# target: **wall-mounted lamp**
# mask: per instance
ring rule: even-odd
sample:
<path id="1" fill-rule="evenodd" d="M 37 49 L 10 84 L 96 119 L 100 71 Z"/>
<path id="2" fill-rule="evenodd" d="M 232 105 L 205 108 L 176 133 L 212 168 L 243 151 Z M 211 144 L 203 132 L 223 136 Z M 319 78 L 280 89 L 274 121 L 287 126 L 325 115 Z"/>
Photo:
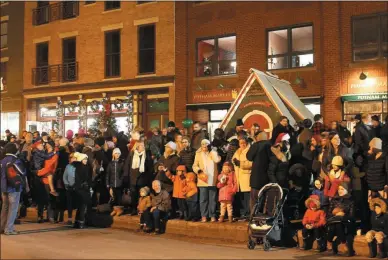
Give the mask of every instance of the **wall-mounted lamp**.
<path id="1" fill-rule="evenodd" d="M 365 80 L 367 77 L 367 75 L 362 71 L 359 77 L 360 80 Z"/>

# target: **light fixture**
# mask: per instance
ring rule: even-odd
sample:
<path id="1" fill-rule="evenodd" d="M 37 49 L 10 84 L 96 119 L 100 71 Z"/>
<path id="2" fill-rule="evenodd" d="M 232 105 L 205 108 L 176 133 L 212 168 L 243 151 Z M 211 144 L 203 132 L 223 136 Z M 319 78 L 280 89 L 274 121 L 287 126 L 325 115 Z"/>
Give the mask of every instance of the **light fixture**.
<path id="1" fill-rule="evenodd" d="M 237 64 L 234 60 L 233 63 L 232 61 L 230 65 L 235 68 L 236 68 Z"/>
<path id="2" fill-rule="evenodd" d="M 367 77 L 367 75 L 362 71 L 359 77 L 360 80 L 365 80 Z"/>

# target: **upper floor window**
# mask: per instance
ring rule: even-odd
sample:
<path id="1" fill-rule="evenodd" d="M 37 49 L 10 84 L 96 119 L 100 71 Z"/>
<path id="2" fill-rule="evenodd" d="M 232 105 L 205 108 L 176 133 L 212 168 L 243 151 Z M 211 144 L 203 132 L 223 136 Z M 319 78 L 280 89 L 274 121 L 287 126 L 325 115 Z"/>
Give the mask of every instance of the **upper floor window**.
<path id="1" fill-rule="evenodd" d="M 1 38 L 0 40 L 1 44 L 1 48 L 6 48 L 8 45 L 8 22 L 2 22 L 1 25 L 1 30 L 0 28 L 1 34 Z"/>
<path id="2" fill-rule="evenodd" d="M 148 73 L 155 73 L 155 44 L 156 46 L 155 39 L 155 25 L 153 24 L 151 25 L 146 25 L 138 27 L 138 34 L 139 44 L 138 42 L 139 49 L 138 53 L 139 57 L 139 74 Z"/>
<path id="3" fill-rule="evenodd" d="M 197 57 L 196 74 L 198 77 L 207 76 L 225 75 L 236 74 L 237 63 L 236 54 L 236 35 L 230 35 L 232 36 L 215 37 L 203 39 L 197 39 Z"/>
<path id="4" fill-rule="evenodd" d="M 353 53 L 353 61 L 370 60 L 388 58 L 388 13 L 357 17 L 353 17 L 353 35 L 352 39 Z"/>
<path id="5" fill-rule="evenodd" d="M 268 57 L 267 66 L 268 70 L 277 69 L 282 69 L 304 67 L 313 66 L 314 62 L 313 35 L 313 25 L 304 25 L 302 26 L 293 26 L 276 29 L 271 29 L 267 31 L 267 59 Z"/>
<path id="6" fill-rule="evenodd" d="M 0 87 L 1 85 L 0 91 L 2 91 L 6 90 L 6 80 L 7 76 L 6 78 L 7 72 L 7 62 L 1 62 L 0 73 Z"/>
<path id="7" fill-rule="evenodd" d="M 106 1 L 105 4 L 105 10 L 108 10 L 119 9 L 120 7 L 121 2 L 119 1 Z"/>
<path id="8" fill-rule="evenodd" d="M 105 76 L 106 78 L 111 77 L 116 77 L 120 76 L 120 52 L 121 48 L 120 39 L 120 30 L 116 30 L 114 31 L 110 31 L 105 33 Z"/>

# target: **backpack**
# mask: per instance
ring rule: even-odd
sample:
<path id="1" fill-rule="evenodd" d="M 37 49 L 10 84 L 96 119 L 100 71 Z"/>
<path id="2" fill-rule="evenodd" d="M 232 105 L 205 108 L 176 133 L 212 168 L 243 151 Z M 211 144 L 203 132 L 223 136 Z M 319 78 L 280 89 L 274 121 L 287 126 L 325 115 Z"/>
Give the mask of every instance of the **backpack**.
<path id="1" fill-rule="evenodd" d="M 20 170 L 15 164 L 15 160 L 13 160 L 13 161 L 6 164 L 6 173 L 7 185 L 11 187 L 17 189 L 15 190 L 20 191 L 20 188 L 24 186 L 25 186 L 25 180 L 23 174 Z"/>

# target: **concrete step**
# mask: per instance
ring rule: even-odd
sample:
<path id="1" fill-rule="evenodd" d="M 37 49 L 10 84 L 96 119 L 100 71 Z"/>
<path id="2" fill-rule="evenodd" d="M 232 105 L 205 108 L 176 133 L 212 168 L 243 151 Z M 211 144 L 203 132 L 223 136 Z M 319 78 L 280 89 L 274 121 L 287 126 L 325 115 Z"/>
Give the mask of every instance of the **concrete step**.
<path id="1" fill-rule="evenodd" d="M 247 229 L 247 222 L 238 222 L 230 223 L 226 222 L 220 223 L 213 223 L 187 222 L 183 220 L 170 220 L 167 222 L 166 233 L 169 234 L 179 236 L 187 236 L 200 239 L 216 241 L 222 241 L 232 243 L 247 243 L 248 238 Z M 136 231 L 139 227 L 139 216 L 133 216 L 125 215 L 112 217 L 108 214 L 97 214 L 92 219 L 92 226 L 107 227 L 131 231 Z M 356 236 L 354 242 L 354 246 L 357 256 L 368 256 L 368 246 L 365 239 L 365 236 Z M 35 208 L 29 208 L 27 211 L 27 219 L 33 221 L 37 220 L 37 213 Z M 297 234 L 298 238 L 294 237 L 299 241 L 299 247 L 303 248 L 303 242 L 302 233 L 300 229 Z M 340 254 L 346 253 L 346 245 L 340 245 L 339 250 Z M 312 248 L 317 250 L 317 245 L 315 241 Z M 65 212 L 65 222 L 67 219 L 67 212 Z"/>

